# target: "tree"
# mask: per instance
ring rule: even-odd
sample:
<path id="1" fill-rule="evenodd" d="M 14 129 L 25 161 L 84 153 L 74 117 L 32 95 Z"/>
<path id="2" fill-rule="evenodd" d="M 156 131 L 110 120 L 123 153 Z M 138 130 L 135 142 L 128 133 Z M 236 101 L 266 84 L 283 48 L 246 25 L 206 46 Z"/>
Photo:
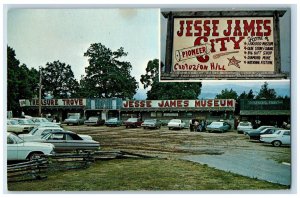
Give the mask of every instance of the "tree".
<path id="1" fill-rule="evenodd" d="M 39 77 L 38 72 L 37 70 L 33 68 L 29 69 L 28 68 L 25 64 L 20 65 L 20 61 L 16 59 L 16 55 L 14 49 L 8 46 L 7 49 L 7 110 L 12 111 L 14 115 L 18 115 L 20 106 L 19 105 L 19 99 L 26 99 L 33 98 L 33 96 L 37 94 L 37 85 Z"/>
<path id="2" fill-rule="evenodd" d="M 45 68 L 41 68 L 42 76 L 42 86 L 43 84 L 42 91 L 43 93 L 47 92 L 51 92 L 52 95 L 56 98 L 66 98 L 70 96 L 75 97 L 79 87 L 79 85 L 75 78 L 72 70 L 70 65 L 66 65 L 65 63 L 61 63 L 60 61 L 55 61 L 51 63 L 47 63 Z"/>
<path id="3" fill-rule="evenodd" d="M 16 59 L 16 55 L 14 49 L 8 46 L 7 49 L 7 110 L 10 110 L 15 111 L 18 106 L 18 83 L 16 83 L 18 80 L 18 68 L 20 63 L 19 60 Z"/>
<path id="4" fill-rule="evenodd" d="M 227 88 L 224 90 L 222 90 L 220 94 L 217 94 L 215 98 L 218 99 L 233 99 L 237 100 L 238 97 L 237 92 L 231 89 L 229 91 Z"/>
<path id="5" fill-rule="evenodd" d="M 268 83 L 266 82 L 265 81 L 263 85 L 262 85 L 260 90 L 257 96 L 256 95 L 256 99 L 276 99 L 277 95 L 276 91 L 273 89 L 269 89 L 268 87 Z"/>
<path id="6" fill-rule="evenodd" d="M 248 93 L 247 95 L 245 91 L 238 97 L 238 100 L 243 99 L 254 99 L 255 95 L 254 96 L 253 91 L 251 88 L 249 92 Z"/>
<path id="7" fill-rule="evenodd" d="M 153 100 L 176 99 L 197 99 L 201 92 L 202 83 L 196 82 L 185 83 L 181 82 L 182 83 L 166 82 L 159 82 L 159 63 L 158 59 L 154 59 L 154 60 L 149 61 L 146 68 L 146 74 L 141 76 L 140 82 L 144 85 L 144 88 L 152 87 L 151 88 L 147 93 L 147 99 L 149 100 Z"/>
<path id="8" fill-rule="evenodd" d="M 118 60 L 128 55 L 121 46 L 117 51 L 112 51 L 100 43 L 93 43 L 84 54 L 84 56 L 88 57 L 89 66 L 86 69 L 86 76 L 82 78 L 81 85 L 81 93 L 85 94 L 86 97 L 90 97 L 109 98 L 113 97 L 126 98 L 131 98 L 135 95 L 138 84 L 134 77 L 131 76 L 130 71 L 132 70 L 132 66 L 130 62 Z M 88 92 L 82 90 L 88 90 Z"/>

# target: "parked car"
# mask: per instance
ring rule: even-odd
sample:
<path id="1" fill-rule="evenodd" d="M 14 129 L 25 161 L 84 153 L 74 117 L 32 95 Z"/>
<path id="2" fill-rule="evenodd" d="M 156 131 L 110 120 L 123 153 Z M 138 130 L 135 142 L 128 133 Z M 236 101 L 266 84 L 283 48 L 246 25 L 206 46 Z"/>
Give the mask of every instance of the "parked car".
<path id="1" fill-rule="evenodd" d="M 19 137 L 25 141 L 33 141 L 43 138 L 41 137 L 48 133 L 56 131 L 63 131 L 65 130 L 59 127 L 36 127 L 27 134 L 20 134 Z"/>
<path id="2" fill-rule="evenodd" d="M 273 126 L 260 126 L 259 128 L 255 129 L 244 130 L 244 134 L 247 135 L 249 133 L 255 132 L 259 132 L 259 133 L 263 130 L 267 128 L 276 128 Z"/>
<path id="3" fill-rule="evenodd" d="M 92 116 L 87 119 L 89 120 L 84 121 L 84 124 L 88 126 L 97 126 L 104 125 L 105 122 L 106 121 L 97 116 Z"/>
<path id="4" fill-rule="evenodd" d="M 264 130 L 260 131 L 252 131 L 247 133 L 247 135 L 249 138 L 250 139 L 259 140 L 261 135 L 268 134 L 272 134 L 276 131 L 282 129 L 280 128 L 276 128 L 272 127 L 270 128 L 265 128 Z"/>
<path id="5" fill-rule="evenodd" d="M 138 118 L 129 118 L 125 121 L 124 122 L 124 126 L 125 124 L 126 128 L 130 127 L 134 127 L 135 128 L 141 126 L 141 124 L 144 122 L 142 121 Z"/>
<path id="6" fill-rule="evenodd" d="M 225 122 L 214 122 L 210 123 L 208 126 L 207 124 L 206 130 L 209 132 L 215 131 L 217 132 L 221 132 L 223 133 L 231 129 L 231 125 L 229 123 Z"/>
<path id="7" fill-rule="evenodd" d="M 245 131 L 243 130 L 248 130 L 253 129 L 253 127 L 251 123 L 252 122 L 240 122 L 237 127 L 237 131 L 238 133 L 242 133 Z"/>
<path id="8" fill-rule="evenodd" d="M 271 143 L 273 146 L 278 147 L 282 145 L 289 145 L 291 144 L 290 131 L 291 130 L 278 130 L 273 133 L 274 134 L 269 134 L 261 135 L 260 137 L 260 141 L 266 143 Z"/>
<path id="9" fill-rule="evenodd" d="M 72 124 L 73 125 L 79 125 L 84 124 L 84 120 L 79 116 L 81 115 L 71 115 L 66 119 L 65 118 L 64 123 L 68 125 Z"/>
<path id="10" fill-rule="evenodd" d="M 121 125 L 121 121 L 117 118 L 112 118 L 108 119 L 105 123 L 106 126 L 120 126 Z"/>
<path id="11" fill-rule="evenodd" d="M 28 132 L 27 133 L 34 128 L 32 126 L 24 125 L 19 124 L 17 120 L 7 120 L 7 130 L 8 132 L 12 132 L 18 134 L 24 133 Z"/>
<path id="12" fill-rule="evenodd" d="M 146 119 L 141 125 L 141 127 L 145 128 L 143 129 L 150 128 L 157 128 L 155 129 L 161 128 L 162 123 L 161 122 L 160 120 L 154 119 Z"/>
<path id="13" fill-rule="evenodd" d="M 33 122 L 38 124 L 42 126 L 43 125 L 50 125 L 55 126 L 55 125 L 59 126 L 62 124 L 58 122 L 50 122 L 47 118 L 39 117 L 32 117 L 31 119 Z"/>
<path id="14" fill-rule="evenodd" d="M 26 142 L 14 134 L 8 132 L 7 135 L 7 160 L 10 161 L 20 161 L 31 160 L 36 157 L 40 155 L 49 155 L 54 153 L 54 145 L 52 144 L 47 143 L 31 142 Z"/>
<path id="15" fill-rule="evenodd" d="M 30 127 L 34 127 L 40 125 L 36 123 L 34 123 L 31 119 L 23 118 L 12 118 L 12 120 L 16 120 L 20 125 L 26 125 Z"/>
<path id="16" fill-rule="evenodd" d="M 54 148 L 55 152 L 68 152 L 72 151 L 89 150 L 97 150 L 101 147 L 100 146 L 99 142 L 95 141 L 89 136 L 85 135 L 86 136 L 82 136 L 70 131 L 56 131 L 47 134 L 43 136 L 41 140 L 39 140 L 40 142 L 53 144 L 56 147 Z"/>
<path id="17" fill-rule="evenodd" d="M 185 122 L 184 124 L 183 120 L 177 119 L 173 119 L 169 121 L 167 127 L 168 125 L 169 130 L 174 129 L 183 129 L 185 126 Z"/>

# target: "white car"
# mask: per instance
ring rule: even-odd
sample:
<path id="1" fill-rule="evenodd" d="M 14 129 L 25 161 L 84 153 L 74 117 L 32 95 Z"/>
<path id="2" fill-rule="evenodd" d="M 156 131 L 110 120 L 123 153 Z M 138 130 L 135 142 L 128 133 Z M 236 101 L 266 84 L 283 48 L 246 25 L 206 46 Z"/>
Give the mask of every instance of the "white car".
<path id="1" fill-rule="evenodd" d="M 31 119 L 23 118 L 12 118 L 12 120 L 16 120 L 20 125 L 25 125 L 33 127 L 40 125 L 36 123 L 34 123 Z"/>
<path id="2" fill-rule="evenodd" d="M 28 132 L 34 128 L 32 126 L 24 125 L 19 124 L 17 120 L 7 120 L 7 130 L 8 132 L 12 132 L 17 134 L 21 133 Z"/>
<path id="3" fill-rule="evenodd" d="M 169 130 L 174 129 L 183 129 L 185 126 L 185 124 L 182 120 L 178 119 L 173 119 L 171 120 L 170 120 L 167 126 L 168 126 Z"/>
<path id="4" fill-rule="evenodd" d="M 54 153 L 54 145 L 49 143 L 28 142 L 24 142 L 24 141 L 14 134 L 8 132 L 7 135 L 7 159 L 8 161 L 31 160 L 36 157 L 40 155 L 49 155 Z"/>
<path id="5" fill-rule="evenodd" d="M 44 125 L 51 126 L 49 125 L 54 126 L 60 126 L 61 124 L 62 123 L 51 122 L 45 118 L 41 117 L 34 117 L 30 119 L 35 123 L 40 125 L 41 126 L 46 126 Z"/>
<path id="6" fill-rule="evenodd" d="M 237 132 L 240 133 L 240 132 L 243 133 L 245 129 L 246 130 L 253 129 L 253 127 L 251 123 L 252 122 L 240 122 L 237 127 Z"/>
<path id="7" fill-rule="evenodd" d="M 278 130 L 273 133 L 274 134 L 269 134 L 261 135 L 260 137 L 260 141 L 266 143 L 271 143 L 273 146 L 278 147 L 284 144 L 285 145 L 289 145 L 291 144 L 290 131 L 291 130 Z"/>
<path id="8" fill-rule="evenodd" d="M 42 138 L 42 136 L 46 135 L 48 133 L 55 131 L 63 131 L 65 130 L 59 127 L 36 127 L 27 134 L 20 134 L 19 137 L 25 141 L 34 141 L 38 140 Z"/>

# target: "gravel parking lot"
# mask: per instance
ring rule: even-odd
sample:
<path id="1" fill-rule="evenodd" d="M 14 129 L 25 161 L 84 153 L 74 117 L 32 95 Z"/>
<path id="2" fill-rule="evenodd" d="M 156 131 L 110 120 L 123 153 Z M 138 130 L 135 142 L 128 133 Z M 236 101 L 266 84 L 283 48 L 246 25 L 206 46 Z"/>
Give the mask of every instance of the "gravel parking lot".
<path id="1" fill-rule="evenodd" d="M 242 175 L 287 185 L 291 184 L 291 168 L 290 164 L 291 147 L 275 147 L 254 141 L 250 141 L 245 135 L 239 134 L 234 130 L 224 133 L 190 132 L 189 129 L 177 130 L 169 130 L 166 126 L 155 130 L 139 128 L 130 128 L 126 129 L 125 126 L 117 127 L 108 127 L 104 126 L 92 127 L 82 126 L 62 126 L 66 129 L 81 134 L 87 134 L 92 136 L 96 140 L 100 142 L 101 150 L 123 150 L 143 154 L 154 156 L 170 158 L 178 158 L 192 161 L 211 166 L 220 169 L 237 173 Z"/>

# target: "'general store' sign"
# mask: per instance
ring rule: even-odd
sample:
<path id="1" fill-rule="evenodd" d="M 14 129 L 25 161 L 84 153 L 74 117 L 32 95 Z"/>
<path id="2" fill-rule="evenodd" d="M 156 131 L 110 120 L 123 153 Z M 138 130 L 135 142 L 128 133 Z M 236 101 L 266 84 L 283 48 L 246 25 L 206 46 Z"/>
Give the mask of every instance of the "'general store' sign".
<path id="1" fill-rule="evenodd" d="M 275 71 L 274 54 L 273 17 L 252 17 L 204 18 L 190 18 L 174 18 L 173 36 L 172 67 L 172 71 L 219 71 L 223 72 L 230 71 Z"/>
<path id="2" fill-rule="evenodd" d="M 208 99 L 206 100 L 135 100 L 123 101 L 123 108 L 175 108 L 224 108 L 229 108 L 227 107 L 235 108 L 235 100 L 233 99 Z"/>
<path id="3" fill-rule="evenodd" d="M 70 98 L 66 99 L 42 99 L 41 101 L 41 105 L 44 106 L 86 106 L 86 99 L 80 98 Z M 21 99 L 19 102 L 21 107 L 26 106 L 39 106 L 39 100 L 37 99 L 33 99 L 29 100 Z"/>

